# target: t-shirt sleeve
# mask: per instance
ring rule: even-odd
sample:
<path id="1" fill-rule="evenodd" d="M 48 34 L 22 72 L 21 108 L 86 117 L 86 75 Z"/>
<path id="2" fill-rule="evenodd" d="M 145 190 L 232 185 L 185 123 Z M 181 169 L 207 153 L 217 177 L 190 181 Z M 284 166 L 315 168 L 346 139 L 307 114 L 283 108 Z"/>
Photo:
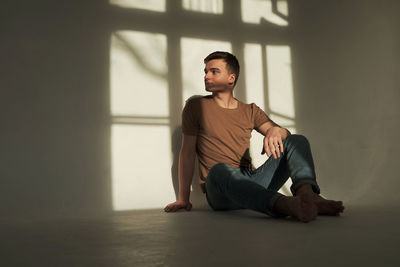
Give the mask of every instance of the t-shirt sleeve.
<path id="1" fill-rule="evenodd" d="M 194 100 L 190 100 L 188 101 L 187 101 L 184 108 L 182 112 L 182 133 L 186 135 L 197 135 L 199 130 L 199 120 L 198 116 L 199 112 L 196 107 L 198 106 L 196 102 Z"/>
<path id="2" fill-rule="evenodd" d="M 259 107 L 256 104 L 252 103 L 253 116 L 254 128 L 255 130 L 259 131 L 259 127 L 263 124 L 267 122 L 271 121 L 267 114 Z"/>

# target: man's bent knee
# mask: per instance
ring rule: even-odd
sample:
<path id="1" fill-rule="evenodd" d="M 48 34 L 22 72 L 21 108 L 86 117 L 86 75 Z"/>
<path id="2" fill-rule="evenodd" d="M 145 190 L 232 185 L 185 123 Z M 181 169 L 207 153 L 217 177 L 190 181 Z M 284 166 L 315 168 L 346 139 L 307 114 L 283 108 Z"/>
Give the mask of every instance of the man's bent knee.
<path id="1" fill-rule="evenodd" d="M 228 165 L 224 163 L 218 163 L 214 165 L 213 165 L 209 172 L 208 176 L 213 176 L 226 172 L 228 169 L 229 165 Z"/>
<path id="2" fill-rule="evenodd" d="M 216 179 L 222 176 L 226 173 L 228 169 L 227 166 L 229 165 L 222 163 L 218 163 L 214 165 L 213 165 L 210 170 L 206 179 L 207 182 L 210 183 L 214 183 Z"/>
<path id="3" fill-rule="evenodd" d="M 302 143 L 309 145 L 309 141 L 308 140 L 304 135 L 296 134 L 291 134 L 293 135 L 289 135 L 286 139 L 287 142 L 299 144 L 304 144 Z"/>

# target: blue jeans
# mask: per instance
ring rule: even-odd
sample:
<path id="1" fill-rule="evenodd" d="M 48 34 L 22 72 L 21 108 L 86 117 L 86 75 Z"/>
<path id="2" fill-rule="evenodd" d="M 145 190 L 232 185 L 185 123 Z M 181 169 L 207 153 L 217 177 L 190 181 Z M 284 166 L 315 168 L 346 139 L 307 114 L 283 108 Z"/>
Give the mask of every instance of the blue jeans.
<path id="1" fill-rule="evenodd" d="M 264 213 L 274 217 L 286 216 L 274 210 L 274 205 L 277 199 L 284 195 L 277 192 L 284 184 L 290 176 L 293 183 L 290 189 L 294 196 L 298 188 L 304 184 L 310 184 L 314 192 L 319 194 L 320 190 L 316 180 L 315 170 L 310 147 L 308 140 L 303 135 L 289 135 L 283 142 L 284 151 L 280 158 L 274 159 L 271 155 L 262 166 L 256 169 L 245 167 L 234 168 L 224 163 L 218 163 L 211 168 L 206 179 L 205 184 L 207 200 L 213 210 L 219 210 L 250 209 Z"/>

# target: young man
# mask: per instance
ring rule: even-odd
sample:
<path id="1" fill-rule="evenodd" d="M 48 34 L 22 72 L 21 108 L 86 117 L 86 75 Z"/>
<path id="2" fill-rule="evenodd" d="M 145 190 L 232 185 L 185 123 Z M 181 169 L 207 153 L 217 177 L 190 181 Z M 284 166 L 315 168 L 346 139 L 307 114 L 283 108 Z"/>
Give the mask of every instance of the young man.
<path id="1" fill-rule="evenodd" d="M 235 56 L 229 53 L 217 51 L 209 55 L 204 59 L 205 67 L 205 89 L 213 94 L 188 100 L 182 114 L 182 144 L 179 160 L 179 197 L 176 202 L 168 204 L 164 210 L 169 213 L 182 209 L 191 210 L 192 206 L 189 200 L 191 179 L 193 175 L 194 163 L 196 152 L 198 157 L 200 170 L 200 183 L 210 206 L 215 210 L 227 210 L 247 208 L 267 214 L 274 217 L 280 217 L 291 216 L 301 221 L 306 222 L 316 219 L 317 215 L 330 215 L 337 216 L 344 211 L 344 207 L 341 201 L 326 200 L 319 195 L 320 190 L 316 180 L 313 161 L 309 144 L 306 138 L 301 135 L 291 135 L 287 129 L 281 127 L 275 123 L 255 104 L 246 104 L 233 97 L 233 89 L 238 79 L 240 70 L 239 64 Z M 264 135 L 264 144 L 262 154 L 266 153 L 269 157 L 263 165 L 256 169 L 252 166 L 249 151 L 251 132 L 254 129 Z M 290 175 L 293 182 L 291 189 L 293 196 L 289 197 L 276 192 L 284 185 Z"/>

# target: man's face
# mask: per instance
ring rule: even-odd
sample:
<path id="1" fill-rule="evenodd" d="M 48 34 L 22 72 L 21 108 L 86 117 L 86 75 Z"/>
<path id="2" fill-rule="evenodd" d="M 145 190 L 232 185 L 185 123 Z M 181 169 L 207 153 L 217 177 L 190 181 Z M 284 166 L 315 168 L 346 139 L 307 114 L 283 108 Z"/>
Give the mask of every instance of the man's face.
<path id="1" fill-rule="evenodd" d="M 235 74 L 230 74 L 227 68 L 226 63 L 223 59 L 214 59 L 207 62 L 204 70 L 205 74 L 204 78 L 206 91 L 211 92 L 218 92 L 230 90 L 232 89 L 234 84 L 235 78 Z"/>

